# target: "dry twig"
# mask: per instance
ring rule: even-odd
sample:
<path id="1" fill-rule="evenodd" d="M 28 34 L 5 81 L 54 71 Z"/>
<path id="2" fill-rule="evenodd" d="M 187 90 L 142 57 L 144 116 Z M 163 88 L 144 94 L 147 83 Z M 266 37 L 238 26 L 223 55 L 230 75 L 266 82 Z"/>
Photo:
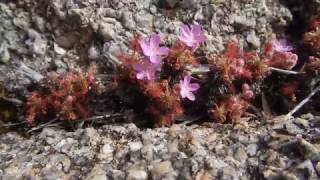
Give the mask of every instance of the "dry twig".
<path id="1" fill-rule="evenodd" d="M 312 91 L 307 97 L 303 100 L 292 110 L 285 116 L 286 121 L 287 120 L 292 119 L 293 116 L 292 115 L 302 108 L 309 100 L 310 102 L 310 100 L 320 89 L 320 85 L 318 86 L 313 90 Z"/>

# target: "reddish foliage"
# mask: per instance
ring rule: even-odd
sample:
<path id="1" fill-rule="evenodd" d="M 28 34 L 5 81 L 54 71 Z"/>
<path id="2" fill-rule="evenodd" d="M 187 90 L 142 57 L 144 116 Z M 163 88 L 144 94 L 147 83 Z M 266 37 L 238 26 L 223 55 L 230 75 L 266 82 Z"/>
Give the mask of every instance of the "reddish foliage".
<path id="1" fill-rule="evenodd" d="M 320 75 L 320 58 L 314 57 L 315 56 L 310 56 L 308 61 L 304 66 L 304 71 L 305 71 L 310 74 L 315 75 Z"/>
<path id="2" fill-rule="evenodd" d="M 181 70 L 185 65 L 190 64 L 197 67 L 198 63 L 196 59 L 193 55 L 193 53 L 187 46 L 182 43 L 178 41 L 176 43 L 171 46 L 168 57 L 167 56 L 164 60 L 165 63 L 175 70 Z"/>
<path id="3" fill-rule="evenodd" d="M 295 83 L 284 83 L 280 88 L 280 90 L 279 90 L 281 94 L 289 98 L 291 98 L 289 99 L 293 102 L 296 102 L 296 97 L 295 93 L 297 89 L 297 84 Z"/>
<path id="4" fill-rule="evenodd" d="M 245 84 L 242 85 L 242 97 L 247 100 L 250 100 L 254 95 L 253 91 L 251 90 L 249 85 L 245 83 Z"/>
<path id="5" fill-rule="evenodd" d="M 213 118 L 217 121 L 222 123 L 229 120 L 233 122 L 240 120 L 241 116 L 245 113 L 248 107 L 249 103 L 238 96 L 227 96 L 221 101 L 220 106 L 215 105 L 211 111 L 212 113 Z"/>
<path id="6" fill-rule="evenodd" d="M 44 83 L 44 87 L 48 90 L 45 92 L 32 92 L 27 102 L 26 119 L 28 123 L 32 123 L 39 114 L 45 115 L 49 109 L 55 112 L 59 115 L 61 119 L 70 120 L 75 120 L 79 118 L 83 118 L 88 116 L 88 112 L 87 108 L 88 102 L 88 93 L 91 88 L 96 86 L 94 79 L 94 67 L 91 67 L 87 73 L 71 72 L 59 75 L 53 73 L 49 74 L 47 79 L 48 81 Z"/>
<path id="7" fill-rule="evenodd" d="M 280 53 L 281 52 L 276 52 L 272 55 L 271 59 L 268 60 L 267 63 L 270 66 L 275 67 L 283 69 L 287 69 L 289 70 L 293 68 L 296 64 L 298 60 L 298 56 L 297 55 L 290 52 L 286 52 Z"/>
<path id="8" fill-rule="evenodd" d="M 298 60 L 298 56 L 295 54 L 291 52 L 282 52 L 276 51 L 274 50 L 272 42 L 267 42 L 264 47 L 264 51 L 263 52 L 260 56 L 261 61 L 267 65 L 268 66 L 273 67 L 290 70 L 291 69 L 296 65 Z"/>
<path id="9" fill-rule="evenodd" d="M 314 30 L 319 27 L 320 27 L 320 18 L 316 16 L 314 16 L 310 18 L 309 22 L 310 28 Z"/>
<path id="10" fill-rule="evenodd" d="M 310 25 L 311 31 L 304 34 L 304 41 L 313 48 L 316 49 L 320 49 L 320 18 L 318 17 L 312 17 L 310 21 Z"/>
<path id="11" fill-rule="evenodd" d="M 133 64 L 141 62 L 143 57 L 139 54 L 141 50 L 138 46 L 139 39 L 136 37 L 131 44 L 135 44 L 131 50 L 131 54 L 128 56 L 121 55 L 119 58 L 124 64 L 119 68 L 118 77 L 118 83 L 124 82 L 125 84 L 128 79 L 133 85 L 136 85 L 141 93 L 148 98 L 147 107 L 145 111 L 151 115 L 154 119 L 157 127 L 168 126 L 173 123 L 175 118 L 183 113 L 183 110 L 180 104 L 180 99 L 178 95 L 174 92 L 173 87 L 170 86 L 168 80 L 155 81 L 141 80 L 137 80 L 136 73 L 133 68 Z M 177 44 L 170 50 L 170 54 L 168 58 L 166 58 L 165 62 L 175 67 L 176 68 L 180 64 L 191 62 L 193 57 L 191 52 L 185 47 L 181 44 Z"/>
<path id="12" fill-rule="evenodd" d="M 227 47 L 225 54 L 222 56 L 211 55 L 208 59 L 208 63 L 212 65 L 213 71 L 217 71 L 221 74 L 224 81 L 229 82 L 241 78 L 251 79 L 254 78 L 260 78 L 264 76 L 267 71 L 267 67 L 265 63 L 259 60 L 255 52 L 244 52 L 239 50 L 238 46 L 236 41 L 230 41 Z"/>
<path id="13" fill-rule="evenodd" d="M 308 44 L 313 48 L 318 49 L 320 49 L 320 28 L 318 27 L 313 31 L 305 33 L 304 37 L 304 41 Z"/>

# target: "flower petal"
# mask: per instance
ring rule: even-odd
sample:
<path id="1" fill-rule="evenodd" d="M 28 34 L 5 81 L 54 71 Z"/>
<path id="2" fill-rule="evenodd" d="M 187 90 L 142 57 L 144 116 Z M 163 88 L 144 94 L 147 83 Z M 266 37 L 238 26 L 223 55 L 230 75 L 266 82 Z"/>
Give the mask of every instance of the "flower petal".
<path id="1" fill-rule="evenodd" d="M 150 49 L 149 45 L 147 44 L 149 44 L 146 39 L 142 39 L 144 40 L 140 40 L 139 43 L 144 55 L 149 56 L 151 52 Z"/>
<path id="2" fill-rule="evenodd" d="M 205 42 L 206 38 L 204 35 L 199 35 L 195 37 L 195 39 L 198 43 L 202 43 Z"/>
<path id="3" fill-rule="evenodd" d="M 158 49 L 160 42 L 161 42 L 160 37 L 159 35 L 154 33 L 154 35 L 153 33 L 150 39 L 150 48 L 153 50 Z"/>
<path id="4" fill-rule="evenodd" d="M 200 25 L 194 24 L 195 25 L 191 25 L 191 30 L 193 34 L 197 35 L 202 34 L 202 27 Z"/>
<path id="5" fill-rule="evenodd" d="M 143 73 L 145 72 L 140 72 L 136 74 L 136 78 L 140 80 L 144 79 L 145 74 Z"/>
<path id="6" fill-rule="evenodd" d="M 195 101 L 195 96 L 192 92 L 188 92 L 187 94 L 187 98 L 192 101 Z"/>
<path id="7" fill-rule="evenodd" d="M 191 76 L 185 76 L 184 79 L 184 85 L 187 86 L 189 85 L 191 80 Z"/>
<path id="8" fill-rule="evenodd" d="M 155 78 L 155 72 L 151 72 L 149 71 L 146 75 L 148 80 L 154 80 Z"/>
<path id="9" fill-rule="evenodd" d="M 168 55 L 169 51 L 169 48 L 165 47 L 160 47 L 157 52 L 157 55 Z"/>
<path id="10" fill-rule="evenodd" d="M 182 98 L 186 98 L 188 93 L 190 93 L 184 89 L 186 88 L 180 86 L 180 94 Z"/>
<path id="11" fill-rule="evenodd" d="M 191 83 L 189 86 L 189 90 L 191 91 L 195 91 L 199 89 L 200 87 L 201 86 L 197 83 Z"/>
<path id="12" fill-rule="evenodd" d="M 187 36 L 187 37 L 191 35 L 191 31 L 188 25 L 184 24 L 181 26 L 181 28 L 180 32 L 182 36 Z"/>
<path id="13" fill-rule="evenodd" d="M 134 70 L 139 72 L 143 70 L 144 68 L 142 64 L 133 64 L 132 66 Z"/>
<path id="14" fill-rule="evenodd" d="M 150 62 L 155 64 L 159 64 L 161 60 L 160 56 L 155 55 L 151 55 L 150 58 Z"/>

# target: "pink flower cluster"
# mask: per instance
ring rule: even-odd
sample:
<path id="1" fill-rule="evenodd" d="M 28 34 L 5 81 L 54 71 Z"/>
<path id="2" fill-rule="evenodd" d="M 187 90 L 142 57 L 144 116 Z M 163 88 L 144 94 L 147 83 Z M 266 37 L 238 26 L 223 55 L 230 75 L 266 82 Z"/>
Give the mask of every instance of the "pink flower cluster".
<path id="1" fill-rule="evenodd" d="M 139 44 L 142 50 L 144 58 L 142 62 L 137 63 L 133 65 L 133 68 L 136 72 L 136 78 L 140 80 L 146 79 L 149 80 L 154 80 L 156 76 L 155 77 L 156 72 L 160 70 L 161 66 L 161 57 L 167 56 L 169 52 L 169 48 L 160 45 L 161 42 L 159 34 L 153 34 L 150 38 L 146 38 L 141 40 Z M 181 27 L 180 34 L 178 37 L 179 41 L 180 41 L 193 50 L 195 50 L 200 44 L 204 42 L 206 38 L 203 31 L 201 26 L 195 24 L 190 26 L 183 24 Z M 197 90 L 199 88 L 199 84 L 195 83 L 190 84 L 191 76 L 185 76 L 184 79 L 180 81 L 180 94 L 182 98 L 187 98 L 190 100 L 194 101 L 195 97 L 192 92 Z"/>

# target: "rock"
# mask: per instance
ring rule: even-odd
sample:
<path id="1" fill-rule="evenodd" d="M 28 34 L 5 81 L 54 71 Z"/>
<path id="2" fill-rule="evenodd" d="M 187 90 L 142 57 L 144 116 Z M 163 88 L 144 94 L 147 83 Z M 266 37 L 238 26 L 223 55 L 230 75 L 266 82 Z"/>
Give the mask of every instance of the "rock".
<path id="1" fill-rule="evenodd" d="M 319 160 L 316 164 L 316 170 L 319 175 L 320 173 L 320 162 Z"/>
<path id="2" fill-rule="evenodd" d="M 147 145 L 145 145 L 141 150 L 141 154 L 143 158 L 150 162 L 151 161 L 153 160 L 153 153 L 154 155 L 153 150 L 154 146 L 151 144 Z"/>
<path id="3" fill-rule="evenodd" d="M 109 162 L 113 160 L 113 157 L 114 149 L 111 143 L 107 143 L 103 145 L 101 149 L 101 153 L 99 154 L 98 158 L 102 160 L 106 160 L 106 162 Z"/>
<path id="4" fill-rule="evenodd" d="M 133 14 L 129 11 L 125 11 L 122 13 L 122 17 L 121 19 L 122 25 L 126 28 L 130 30 L 135 30 L 136 26 L 133 16 Z"/>
<path id="5" fill-rule="evenodd" d="M 303 119 L 309 121 L 314 119 L 315 118 L 313 114 L 309 113 L 307 114 L 300 115 L 302 116 L 299 118 L 295 118 L 298 119 Z"/>
<path id="6" fill-rule="evenodd" d="M 257 49 L 258 48 L 261 46 L 260 40 L 256 35 L 254 31 L 251 31 L 248 35 L 246 39 L 248 43 L 252 45 L 253 47 Z"/>
<path id="7" fill-rule="evenodd" d="M 39 31 L 44 32 L 46 28 L 45 26 L 45 22 L 44 18 L 43 18 L 40 16 L 35 16 L 34 15 L 33 20 L 36 26 Z"/>
<path id="8" fill-rule="evenodd" d="M 98 166 L 96 166 L 96 168 L 95 166 L 87 176 L 85 179 L 88 180 L 107 180 L 107 176 L 105 171 Z"/>
<path id="9" fill-rule="evenodd" d="M 4 63 L 8 63 L 10 59 L 10 54 L 8 49 L 7 44 L 3 43 L 1 44 L 0 45 L 0 62 Z"/>
<path id="10" fill-rule="evenodd" d="M 244 163 L 248 157 L 246 152 L 243 148 L 239 147 L 240 148 L 237 148 L 234 154 L 234 158 L 242 163 Z"/>
<path id="11" fill-rule="evenodd" d="M 255 23 L 254 19 L 249 19 L 246 17 L 242 15 L 231 15 L 231 24 L 233 24 L 237 27 L 239 27 L 239 30 L 247 29 L 252 28 L 257 24 Z"/>
<path id="12" fill-rule="evenodd" d="M 108 171 L 108 177 L 112 178 L 110 179 L 118 180 L 122 180 L 122 179 L 124 180 L 126 175 L 123 171 L 117 170 L 111 169 L 113 170 Z"/>
<path id="13" fill-rule="evenodd" d="M 50 159 L 52 159 L 49 162 L 50 165 L 63 170 L 63 172 L 68 173 L 70 169 L 72 164 L 70 158 L 65 155 L 61 154 L 56 154 L 58 155 L 54 155 L 49 158 Z"/>
<path id="14" fill-rule="evenodd" d="M 97 47 L 93 45 L 91 46 L 90 47 L 88 51 L 88 58 L 95 60 L 100 58 L 100 52 L 99 52 Z"/>
<path id="15" fill-rule="evenodd" d="M 179 5 L 181 7 L 185 9 L 193 9 L 197 7 L 197 4 L 200 2 L 197 0 L 180 0 Z"/>
<path id="16" fill-rule="evenodd" d="M 146 171 L 142 169 L 130 168 L 128 171 L 127 179 L 130 180 L 143 180 L 148 178 L 148 175 Z"/>
<path id="17" fill-rule="evenodd" d="M 143 146 L 141 142 L 130 142 L 128 145 L 130 149 L 131 152 L 132 150 L 132 152 L 140 150 Z"/>
<path id="18" fill-rule="evenodd" d="M 298 137 L 297 140 L 297 147 L 300 151 L 302 155 L 303 155 L 305 159 L 316 159 L 320 158 L 320 150 L 312 144 L 302 138 L 303 137 Z"/>
<path id="19" fill-rule="evenodd" d="M 140 12 L 134 15 L 134 19 L 136 23 L 137 27 L 145 31 L 145 32 L 149 34 L 152 33 L 153 17 L 151 14 L 145 11 L 141 11 L 143 12 Z"/>
<path id="20" fill-rule="evenodd" d="M 99 29 L 98 31 L 99 35 L 103 37 L 105 41 L 109 41 L 113 39 L 114 38 L 116 34 L 113 28 L 114 25 L 113 25 L 109 23 L 102 23 L 99 25 Z"/>
<path id="21" fill-rule="evenodd" d="M 290 121 L 291 122 L 286 123 L 285 126 L 286 130 L 289 134 L 294 135 L 303 134 L 304 132 L 304 130 L 303 130 L 299 127 Z"/>
<path id="22" fill-rule="evenodd" d="M 39 38 L 32 39 L 28 39 L 25 43 L 28 45 L 31 52 L 31 53 L 39 55 L 44 55 L 46 53 L 47 45 L 47 41 L 45 39 L 38 37 Z"/>
<path id="23" fill-rule="evenodd" d="M 155 162 L 151 171 L 154 178 L 155 177 L 160 177 L 164 176 L 173 172 L 174 170 L 170 161 L 166 161 L 162 162 Z"/>
<path id="24" fill-rule="evenodd" d="M 309 126 L 309 121 L 302 118 L 296 118 L 293 120 L 295 124 L 301 126 L 305 128 L 308 128 Z"/>
<path id="25" fill-rule="evenodd" d="M 67 33 L 60 36 L 56 37 L 56 39 L 55 39 L 57 44 L 62 47 L 66 49 L 70 49 L 77 43 L 79 39 L 76 33 L 74 32 L 69 32 L 71 33 Z"/>
<path id="26" fill-rule="evenodd" d="M 66 54 L 66 50 L 62 48 L 56 43 L 54 43 L 54 50 L 58 55 L 62 55 Z"/>
<path id="27" fill-rule="evenodd" d="M 173 8 L 178 4 L 179 0 L 159 0 L 162 1 L 166 1 L 166 2 L 170 8 Z"/>
<path id="28" fill-rule="evenodd" d="M 249 156 L 255 156 L 257 152 L 258 148 L 258 145 L 256 144 L 251 144 L 247 146 L 246 151 Z"/>
<path id="29" fill-rule="evenodd" d="M 317 173 L 314 168 L 312 162 L 309 160 L 307 160 L 297 166 L 298 172 L 301 175 L 298 177 L 305 177 L 305 175 L 308 175 L 307 179 L 318 179 L 320 178 L 317 174 Z"/>
<path id="30" fill-rule="evenodd" d="M 239 176 L 236 170 L 230 166 L 227 167 L 222 169 L 222 174 L 221 179 L 239 179 Z"/>

